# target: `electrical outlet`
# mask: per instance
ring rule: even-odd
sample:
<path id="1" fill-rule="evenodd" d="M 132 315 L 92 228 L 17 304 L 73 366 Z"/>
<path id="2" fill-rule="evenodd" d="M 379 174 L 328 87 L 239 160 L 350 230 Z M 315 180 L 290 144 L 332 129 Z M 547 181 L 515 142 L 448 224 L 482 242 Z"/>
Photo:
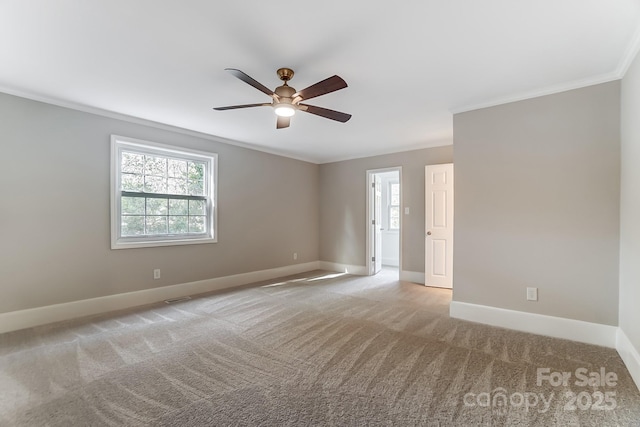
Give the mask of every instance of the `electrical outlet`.
<path id="1" fill-rule="evenodd" d="M 527 291 L 526 298 L 528 301 L 538 301 L 538 288 L 531 287 L 527 287 Z"/>
<path id="2" fill-rule="evenodd" d="M 297 260 L 298 256 L 297 252 L 294 252 L 293 255 L 293 259 L 296 260 Z"/>
<path id="3" fill-rule="evenodd" d="M 161 277 L 161 270 L 159 269 L 154 269 L 153 272 L 153 276 L 154 280 L 156 279 L 160 279 Z"/>

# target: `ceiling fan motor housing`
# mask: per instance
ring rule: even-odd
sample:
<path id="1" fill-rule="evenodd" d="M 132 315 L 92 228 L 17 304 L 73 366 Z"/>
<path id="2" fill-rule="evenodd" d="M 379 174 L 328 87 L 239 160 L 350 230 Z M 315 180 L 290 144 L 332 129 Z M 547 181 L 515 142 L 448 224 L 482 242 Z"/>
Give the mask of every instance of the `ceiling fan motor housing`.
<path id="1" fill-rule="evenodd" d="M 293 71 L 287 68 L 282 68 L 277 71 L 280 79 L 284 81 L 284 84 L 276 88 L 274 92 L 277 96 L 277 99 L 274 99 L 273 104 L 275 111 L 278 116 L 289 117 L 293 116 L 298 108 L 293 101 L 293 97 L 296 92 L 294 88 L 287 85 L 287 81 L 293 76 Z"/>
<path id="2" fill-rule="evenodd" d="M 272 106 L 278 118 L 276 128 L 281 129 L 289 127 L 289 117 L 293 116 L 298 110 L 343 123 L 347 122 L 351 118 L 350 114 L 301 103 L 301 101 L 306 100 L 330 93 L 347 87 L 346 81 L 335 75 L 314 84 L 298 92 L 286 83 L 293 78 L 294 72 L 289 68 L 281 68 L 277 70 L 278 76 L 284 83 L 273 91 L 240 70 L 232 68 L 226 68 L 229 72 L 239 79 L 262 92 L 272 98 L 272 103 L 259 103 L 213 108 L 218 111 L 265 106 Z"/>
<path id="3" fill-rule="evenodd" d="M 280 98 L 286 98 L 291 99 L 296 92 L 296 90 L 292 87 L 288 86 L 285 81 L 285 84 L 276 88 L 275 93 Z"/>
<path id="4" fill-rule="evenodd" d="M 273 104 L 276 114 L 279 116 L 289 117 L 295 114 L 295 111 L 298 109 L 296 104 L 294 104 L 292 98 L 296 91 L 295 89 L 287 85 L 285 80 L 285 84 L 276 88 L 275 93 L 277 95 L 277 99 L 274 99 Z"/>

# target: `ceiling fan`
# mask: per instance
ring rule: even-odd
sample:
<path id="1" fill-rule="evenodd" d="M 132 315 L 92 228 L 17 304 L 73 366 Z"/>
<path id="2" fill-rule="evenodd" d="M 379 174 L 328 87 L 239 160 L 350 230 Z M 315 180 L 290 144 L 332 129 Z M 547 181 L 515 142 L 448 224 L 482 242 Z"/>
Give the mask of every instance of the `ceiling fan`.
<path id="1" fill-rule="evenodd" d="M 339 76 L 335 75 L 312 85 L 300 91 L 288 85 L 287 82 L 292 79 L 294 72 L 288 68 L 281 68 L 277 70 L 278 76 L 284 83 L 273 91 L 240 70 L 231 68 L 224 69 L 241 80 L 273 98 L 272 103 L 264 103 L 248 104 L 213 108 L 218 111 L 265 106 L 272 106 L 277 116 L 276 129 L 286 128 L 290 126 L 290 118 L 299 110 L 344 123 L 350 119 L 352 115 L 332 110 L 302 103 L 300 102 L 333 92 L 347 87 L 347 83 Z"/>

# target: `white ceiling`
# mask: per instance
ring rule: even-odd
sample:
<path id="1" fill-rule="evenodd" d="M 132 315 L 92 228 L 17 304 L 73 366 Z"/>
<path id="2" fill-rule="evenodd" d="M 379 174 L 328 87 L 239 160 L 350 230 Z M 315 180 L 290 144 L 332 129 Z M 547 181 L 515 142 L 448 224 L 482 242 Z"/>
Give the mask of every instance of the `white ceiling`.
<path id="1" fill-rule="evenodd" d="M 639 0 L 431 0 L 399 1 L 341 0 L 274 2 L 263 1 L 161 0 L 0 0 L 0 91 L 92 111 L 103 110 L 183 128 L 264 150 L 318 163 L 452 143 L 452 113 L 620 78 L 637 50 L 640 15 Z M 275 113 L 266 107 L 218 112 L 211 107 L 270 101 L 270 98 L 224 71 L 227 67 L 238 68 L 272 89 L 280 84 L 275 69 L 290 66 L 296 73 L 290 84 L 298 90 L 337 73 L 350 87 L 312 100 L 308 103 L 353 114 L 353 118 L 344 124 L 299 112 L 288 129 L 275 130 Z"/>

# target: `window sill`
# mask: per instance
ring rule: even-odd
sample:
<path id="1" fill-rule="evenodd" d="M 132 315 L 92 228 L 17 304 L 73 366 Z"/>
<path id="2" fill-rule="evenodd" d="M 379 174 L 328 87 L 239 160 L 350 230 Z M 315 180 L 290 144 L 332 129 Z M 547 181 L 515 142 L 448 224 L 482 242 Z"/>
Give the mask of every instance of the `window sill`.
<path id="1" fill-rule="evenodd" d="M 176 246 L 200 244 L 206 244 L 217 243 L 217 238 L 208 238 L 186 239 L 154 240 L 133 240 L 121 239 L 111 242 L 111 250 L 125 249 L 144 248 L 167 246 Z"/>

